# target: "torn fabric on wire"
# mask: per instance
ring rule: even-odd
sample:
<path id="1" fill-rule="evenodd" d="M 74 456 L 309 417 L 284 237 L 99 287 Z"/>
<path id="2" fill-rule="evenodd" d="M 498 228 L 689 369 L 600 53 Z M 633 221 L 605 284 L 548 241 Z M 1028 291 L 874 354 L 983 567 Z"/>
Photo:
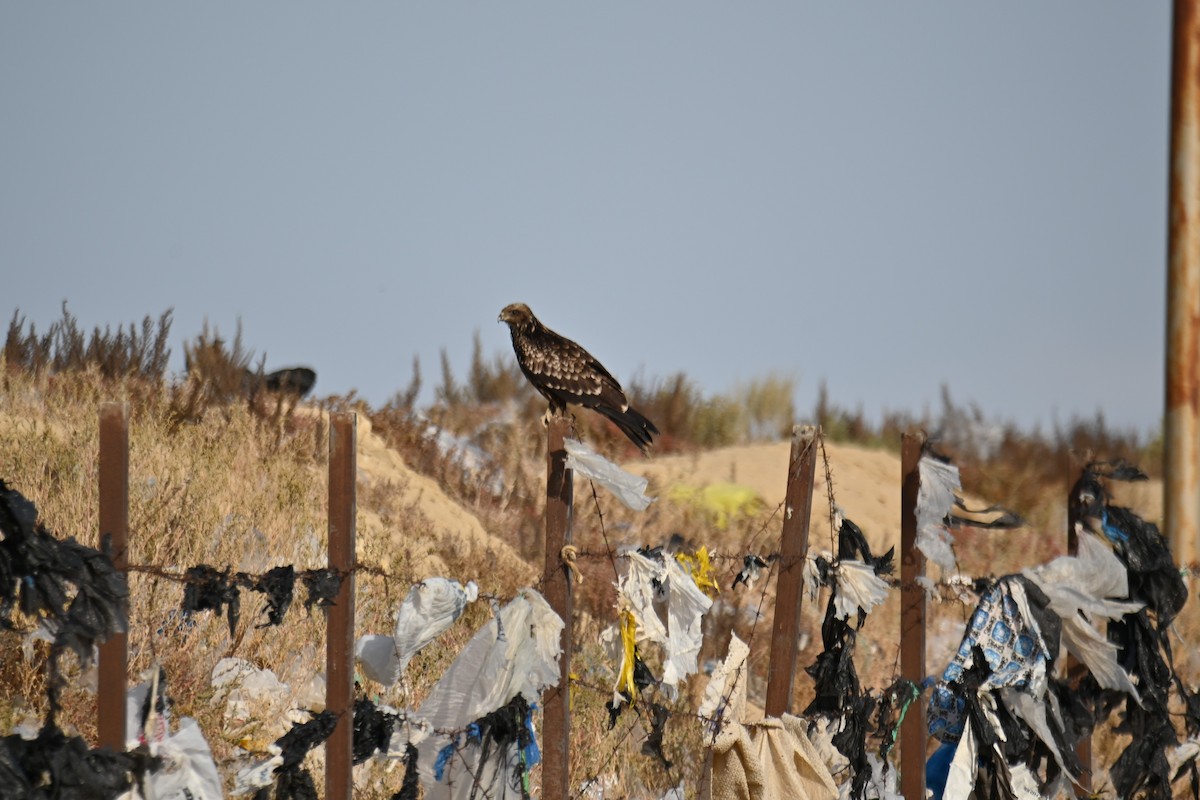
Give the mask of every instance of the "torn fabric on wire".
<path id="1" fill-rule="evenodd" d="M 982 594 L 958 650 L 932 692 L 927 721 L 930 733 L 945 744 L 927 763 L 927 782 L 937 798 L 996 797 L 1037 798 L 1064 775 L 1075 779 L 1082 771 L 1074 751 L 1079 730 L 1064 717 L 1047 672 L 1058 656 L 1064 623 L 1053 601 L 1032 577 L 1020 574 L 1002 577 Z M 1043 754 L 1051 757 L 1042 779 L 1023 765 L 1041 762 Z M 1077 566 L 1060 561 L 1052 574 Z"/>
<path id="2" fill-rule="evenodd" d="M 964 731 L 963 704 L 954 687 L 961 683 L 964 675 L 976 665 L 984 674 L 979 688 L 986 690 L 1006 686 L 1024 687 L 1028 684 L 1036 664 L 1044 664 L 1057 656 L 1061 621 L 1047 613 L 1049 600 L 1036 585 L 1022 576 L 1010 576 L 1000 580 L 981 597 L 957 652 L 944 670 L 942 680 L 934 691 L 929 714 L 930 733 L 942 741 L 955 741 Z M 1032 589 L 1039 598 L 1033 605 L 1041 610 L 1038 619 L 1033 618 L 1026 592 Z M 977 666 L 975 660 L 981 653 L 986 662 Z"/>
<path id="3" fill-rule="evenodd" d="M 746 664 L 750 648 L 733 632 L 731 637 L 726 657 L 713 673 L 706 688 L 698 712 L 701 719 L 706 720 L 706 743 L 719 734 L 729 722 L 741 722 L 746 700 L 748 678 Z"/>
<path id="4" fill-rule="evenodd" d="M 595 481 L 610 491 L 625 505 L 632 510 L 639 511 L 645 510 L 654 499 L 645 494 L 649 479 L 628 472 L 603 457 L 579 440 L 565 438 L 563 444 L 567 454 L 565 466 L 577 474 Z"/>
<path id="5" fill-rule="evenodd" d="M 805 720 L 785 713 L 781 718 L 768 718 L 754 724 L 731 723 L 713 744 L 712 800 L 771 800 L 775 798 L 807 798 L 811 800 L 836 800 L 839 796 L 836 784 L 816 749 L 807 737 Z"/>

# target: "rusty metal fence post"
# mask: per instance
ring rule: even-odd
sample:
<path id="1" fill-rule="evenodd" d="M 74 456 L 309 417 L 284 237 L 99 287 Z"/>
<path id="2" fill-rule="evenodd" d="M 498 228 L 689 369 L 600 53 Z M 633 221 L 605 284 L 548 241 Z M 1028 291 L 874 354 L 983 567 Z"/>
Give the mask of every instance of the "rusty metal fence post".
<path id="1" fill-rule="evenodd" d="M 350 411 L 330 414 L 328 510 L 328 568 L 343 577 L 334 605 L 327 609 L 327 662 L 326 709 L 338 716 L 336 728 L 326 743 L 325 797 L 329 800 L 349 800 L 352 795 L 353 739 L 354 615 L 356 548 L 356 415 Z"/>
<path id="2" fill-rule="evenodd" d="M 800 620 L 803 597 L 803 569 L 807 554 L 816 458 L 816 444 L 820 428 L 811 425 L 793 426 L 785 502 L 785 509 L 780 550 L 780 569 L 778 577 L 765 706 L 766 717 L 778 717 L 790 711 L 799 641 Z"/>
<path id="3" fill-rule="evenodd" d="M 920 484 L 919 465 L 925 438 L 922 433 L 906 433 L 902 435 L 901 546 L 901 676 L 918 684 L 926 677 L 925 657 L 926 641 L 926 600 L 924 592 L 916 583 L 916 579 L 924 575 L 925 558 L 916 546 L 917 522 L 916 513 Z M 905 798 L 925 798 L 926 707 L 919 697 L 904 718 L 900 732 L 900 770 L 901 792 Z"/>
<path id="4" fill-rule="evenodd" d="M 98 469 L 99 503 L 99 533 L 101 544 L 106 535 L 111 537 L 115 567 L 125 573 L 128 565 L 129 453 L 129 406 L 122 402 L 104 402 L 99 409 L 99 446 Z M 99 646 L 98 671 L 98 705 L 97 728 L 99 744 L 120 752 L 125 750 L 126 734 L 125 700 L 128 668 L 127 634 L 121 633 L 112 636 Z"/>
<path id="5" fill-rule="evenodd" d="M 569 417 L 553 414 L 547 424 L 547 479 L 545 521 L 544 598 L 565 623 L 560 639 L 561 651 L 559 684 L 543 694 L 543 736 L 542 795 L 549 798 L 565 798 L 569 796 L 570 663 L 573 634 L 573 602 L 569 570 L 563 560 L 563 548 L 571 542 L 573 483 L 572 471 L 567 469 L 564 441 L 569 430 Z"/>
<path id="6" fill-rule="evenodd" d="M 1174 0 L 1169 191 L 1165 413 L 1164 428 L 1164 530 L 1177 563 L 1190 566 L 1197 560 L 1200 532 L 1200 225 L 1195 217 L 1200 211 L 1200 0 Z"/>

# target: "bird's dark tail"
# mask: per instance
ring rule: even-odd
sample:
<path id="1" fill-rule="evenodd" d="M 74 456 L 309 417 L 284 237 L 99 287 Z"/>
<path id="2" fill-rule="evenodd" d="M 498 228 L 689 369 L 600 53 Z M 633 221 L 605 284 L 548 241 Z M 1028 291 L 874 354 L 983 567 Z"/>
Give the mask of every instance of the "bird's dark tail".
<path id="1" fill-rule="evenodd" d="M 652 436 L 660 433 L 656 426 L 639 412 L 630 407 L 623 412 L 617 409 L 599 405 L 595 410 L 601 413 L 615 423 L 626 436 L 644 453 L 647 447 L 652 444 Z"/>

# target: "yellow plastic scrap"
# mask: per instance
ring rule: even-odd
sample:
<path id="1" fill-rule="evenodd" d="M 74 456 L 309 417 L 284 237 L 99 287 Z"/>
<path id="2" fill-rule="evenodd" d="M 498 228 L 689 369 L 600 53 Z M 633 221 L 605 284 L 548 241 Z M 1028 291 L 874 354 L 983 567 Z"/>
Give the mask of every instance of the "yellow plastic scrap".
<path id="1" fill-rule="evenodd" d="M 616 685 L 616 691 L 631 699 L 636 698 L 636 686 L 634 682 L 635 648 L 635 639 L 637 627 L 636 617 L 629 609 L 623 609 L 620 613 L 620 632 L 623 649 L 623 656 Z"/>
<path id="2" fill-rule="evenodd" d="M 704 513 L 718 529 L 725 530 L 736 518 L 752 516 L 760 512 L 764 505 L 762 499 L 750 488 L 730 483 L 719 483 L 698 488 L 680 484 L 676 484 L 668 490 L 667 496 L 674 501 L 690 506 Z"/>
<path id="3" fill-rule="evenodd" d="M 720 592 L 719 585 L 707 546 L 706 545 L 699 548 L 694 555 L 682 552 L 676 553 L 675 558 L 690 574 L 698 587 L 710 598 L 715 598 Z"/>

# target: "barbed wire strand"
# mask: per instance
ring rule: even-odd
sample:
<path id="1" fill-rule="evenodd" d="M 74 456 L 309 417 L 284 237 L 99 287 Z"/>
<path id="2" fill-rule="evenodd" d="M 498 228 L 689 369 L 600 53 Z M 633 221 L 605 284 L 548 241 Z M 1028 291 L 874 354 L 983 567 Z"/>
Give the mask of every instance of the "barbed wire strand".
<path id="1" fill-rule="evenodd" d="M 599 501 L 594 482 L 589 478 L 589 484 L 600 529 L 606 550 L 606 554 L 613 568 L 614 576 L 619 585 L 620 576 L 614 556 L 614 552 L 611 546 L 607 536 L 603 512 Z"/>
<path id="2" fill-rule="evenodd" d="M 829 513 L 830 552 L 836 552 L 835 541 L 837 535 L 836 524 L 836 506 L 833 481 L 833 473 L 832 468 L 825 445 L 824 431 L 818 427 L 819 445 L 823 463 L 824 474 Z"/>

